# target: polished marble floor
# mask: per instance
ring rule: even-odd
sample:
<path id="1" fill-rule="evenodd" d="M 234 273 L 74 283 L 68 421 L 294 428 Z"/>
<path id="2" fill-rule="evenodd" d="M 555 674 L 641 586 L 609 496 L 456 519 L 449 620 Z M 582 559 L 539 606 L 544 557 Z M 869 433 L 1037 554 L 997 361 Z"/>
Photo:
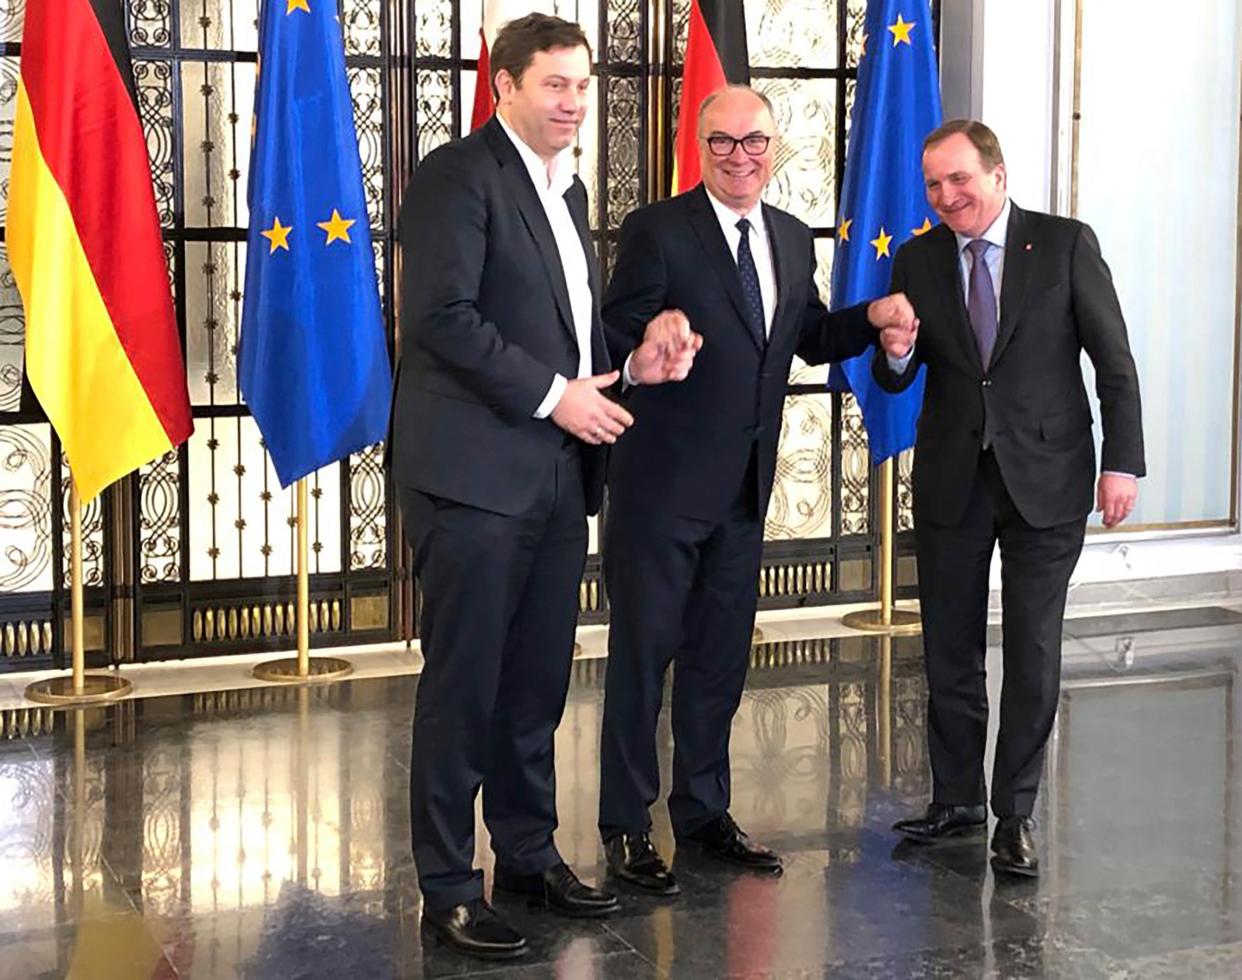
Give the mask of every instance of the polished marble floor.
<path id="1" fill-rule="evenodd" d="M 1235 609 L 1211 608 L 1122 618 L 1096 617 L 1067 626 L 1064 695 L 1038 812 L 1044 875 L 1036 881 L 997 881 L 981 841 L 934 849 L 900 845 L 887 828 L 928 796 L 919 639 L 807 638 L 756 646 L 748 689 L 733 732 L 734 816 L 752 835 L 786 855 L 786 873 L 779 880 L 726 872 L 685 853 L 675 858 L 684 893 L 672 902 L 625 896 L 621 913 L 600 923 L 568 923 L 509 899 L 497 905 L 530 936 L 533 951 L 518 967 L 489 967 L 420 943 L 418 890 L 410 859 L 406 791 L 409 720 L 417 677 L 367 678 L 319 688 L 243 690 L 143 699 L 81 713 L 6 709 L 0 720 L 0 978 L 129 978 L 648 977 L 1242 977 L 1242 776 L 1233 743 L 1242 617 Z M 595 821 L 603 662 L 579 661 L 558 743 L 559 847 L 584 877 L 597 881 L 603 872 Z M 674 853 L 665 813 L 656 812 L 656 839 L 666 854 Z"/>

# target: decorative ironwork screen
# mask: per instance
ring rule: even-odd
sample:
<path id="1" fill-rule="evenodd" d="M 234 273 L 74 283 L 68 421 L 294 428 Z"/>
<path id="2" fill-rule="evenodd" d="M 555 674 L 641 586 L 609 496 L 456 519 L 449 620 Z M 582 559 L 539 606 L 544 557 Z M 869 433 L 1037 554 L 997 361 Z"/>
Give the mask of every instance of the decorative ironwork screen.
<path id="1" fill-rule="evenodd" d="M 142 468 L 91 506 L 84 521 L 88 648 L 94 662 L 205 655 L 292 645 L 293 629 L 293 494 L 281 490 L 236 384 L 236 349 L 245 261 L 246 190 L 260 0 L 125 0 L 139 97 L 197 427 L 189 444 Z M 404 180 L 423 153 L 465 132 L 474 88 L 481 3 L 477 0 L 339 0 L 384 312 L 394 333 L 395 217 Z M 873 594 L 871 482 L 861 421 L 851 398 L 823 393 L 824 369 L 794 366 L 759 593 L 764 606 L 855 600 Z M 23 310 L 0 242 L 0 666 L 29 669 L 59 663 L 67 606 L 67 471 L 56 438 L 39 411 L 21 402 Z M 785 138 L 768 198 L 814 227 L 825 297 L 865 0 L 747 0 L 753 81 L 772 97 Z M 578 142 L 578 168 L 591 196 L 593 235 L 605 270 L 610 268 L 616 231 L 626 214 L 652 197 L 645 163 L 656 112 L 648 82 L 664 72 L 671 81 L 666 119 L 675 120 L 688 0 L 668 6 L 636 0 L 558 0 L 557 13 L 583 23 L 596 53 L 594 103 Z M 394 507 L 376 447 L 317 473 L 311 488 L 312 638 L 318 644 L 391 639 L 410 626 L 411 616 Z M 0 0 L 0 190 L 6 195 L 25 0 Z M 594 521 L 590 557 L 580 596 L 584 622 L 606 620 Z M 653 16 L 667 16 L 665 51 L 652 52 Z M 908 465 L 902 467 L 900 526 L 909 526 Z"/>

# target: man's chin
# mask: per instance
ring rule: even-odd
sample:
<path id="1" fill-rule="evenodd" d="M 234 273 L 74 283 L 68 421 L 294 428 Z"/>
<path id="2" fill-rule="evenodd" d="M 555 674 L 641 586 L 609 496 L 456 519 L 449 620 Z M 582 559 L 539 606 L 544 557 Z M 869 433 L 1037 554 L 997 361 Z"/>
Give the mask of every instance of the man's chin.
<path id="1" fill-rule="evenodd" d="M 941 215 L 941 221 L 951 229 L 954 233 L 969 236 L 970 234 L 965 214 L 957 213 L 959 214 Z"/>

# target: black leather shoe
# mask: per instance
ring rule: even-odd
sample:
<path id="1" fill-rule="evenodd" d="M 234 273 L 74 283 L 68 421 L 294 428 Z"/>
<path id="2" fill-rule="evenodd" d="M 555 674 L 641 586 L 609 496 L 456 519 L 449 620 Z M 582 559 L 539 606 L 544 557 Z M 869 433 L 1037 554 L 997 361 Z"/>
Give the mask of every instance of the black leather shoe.
<path id="1" fill-rule="evenodd" d="M 729 814 L 725 813 L 692 832 L 678 838 L 679 842 L 688 842 L 698 845 L 707 856 L 732 864 L 755 870 L 778 874 L 783 871 L 780 857 L 770 850 L 749 841 L 748 836 L 738 827 Z"/>
<path id="2" fill-rule="evenodd" d="M 929 804 L 922 816 L 905 819 L 895 823 L 892 829 L 910 840 L 925 843 L 937 842 L 951 837 L 980 832 L 986 828 L 987 816 L 985 806 L 981 804 L 969 806 L 933 803 Z"/>
<path id="3" fill-rule="evenodd" d="M 604 842 L 605 853 L 609 871 L 615 878 L 644 892 L 662 896 L 671 896 L 679 893 L 680 889 L 672 873 L 652 843 L 647 833 L 617 835 Z"/>
<path id="4" fill-rule="evenodd" d="M 995 871 L 1026 877 L 1036 877 L 1039 873 L 1039 863 L 1032 834 L 1034 823 L 1029 817 L 1021 816 L 1000 817 L 991 842 L 992 857 L 991 862 Z"/>
<path id="5" fill-rule="evenodd" d="M 619 906 L 616 896 L 583 884 L 564 862 L 539 873 L 523 874 L 512 872 L 498 865 L 495 870 L 493 880 L 494 888 L 528 896 L 532 905 L 547 908 L 569 917 L 580 918 L 605 916 L 617 910 Z"/>
<path id="6" fill-rule="evenodd" d="M 424 909 L 422 917 L 422 929 L 438 941 L 466 955 L 482 959 L 503 960 L 518 958 L 528 953 L 527 939 L 511 928 L 482 898 L 441 910 Z"/>

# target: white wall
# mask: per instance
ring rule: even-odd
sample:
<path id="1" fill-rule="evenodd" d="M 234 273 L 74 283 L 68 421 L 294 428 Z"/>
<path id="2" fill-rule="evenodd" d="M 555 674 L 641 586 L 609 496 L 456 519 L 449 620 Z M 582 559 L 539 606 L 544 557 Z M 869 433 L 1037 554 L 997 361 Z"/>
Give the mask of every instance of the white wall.
<path id="1" fill-rule="evenodd" d="M 1054 66 L 1053 59 L 1056 0 L 941 0 L 941 65 L 944 118 L 973 117 L 982 119 L 997 132 L 1005 155 L 1011 194 L 1019 205 L 1038 210 L 1050 210 L 1052 201 Z"/>
<path id="2" fill-rule="evenodd" d="M 1012 197 L 1020 206 L 1066 212 L 1068 167 L 1068 106 L 1072 82 L 1074 0 L 942 0 L 942 82 L 946 115 L 978 115 L 997 131 L 1005 153 Z M 1074 578 L 1075 583 L 1118 581 L 1242 568 L 1242 533 L 1137 534 L 1116 532 L 1090 536 Z M 1174 35 L 1168 45 L 1169 56 L 1174 58 L 1183 47 Z M 1229 214 L 1224 221 L 1232 230 L 1237 215 Z M 993 568 L 993 587 L 1000 585 L 997 569 Z M 1193 177 L 1184 175 L 1189 195 Z M 1193 156 L 1186 163 L 1194 172 Z M 1175 18 L 1181 23 L 1185 10 Z M 1058 34 L 1066 40 L 1058 46 Z"/>
<path id="3" fill-rule="evenodd" d="M 1011 196 L 1018 205 L 1035 210 L 1051 210 L 1052 169 L 1054 0 L 990 0 L 984 5 L 981 98 L 982 119 L 996 131 L 1004 152 Z"/>

